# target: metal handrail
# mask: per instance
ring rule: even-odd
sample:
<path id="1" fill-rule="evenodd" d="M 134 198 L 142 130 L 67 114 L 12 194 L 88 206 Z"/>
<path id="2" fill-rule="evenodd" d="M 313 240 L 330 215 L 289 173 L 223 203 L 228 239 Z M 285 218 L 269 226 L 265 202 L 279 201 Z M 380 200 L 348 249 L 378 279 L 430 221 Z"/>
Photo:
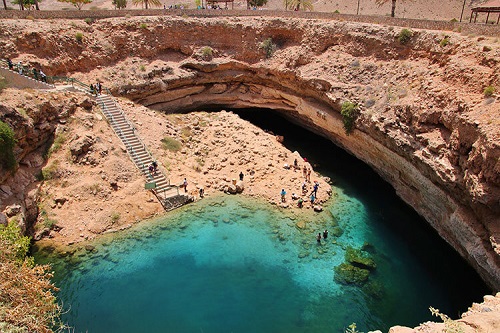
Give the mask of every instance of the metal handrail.
<path id="1" fill-rule="evenodd" d="M 149 169 L 143 163 L 139 163 L 140 159 L 132 144 L 126 137 L 122 130 L 116 123 L 115 118 L 111 113 L 109 109 L 106 105 L 103 99 L 103 94 L 98 100 L 105 117 L 110 121 L 112 129 L 124 144 L 134 163 L 149 180 L 155 180 L 154 176 L 149 173 Z M 57 82 L 62 82 L 76 86 L 82 89 L 87 93 L 91 94 L 94 92 L 90 90 L 90 86 L 76 79 L 63 76 L 49 76 L 45 75 L 45 80 L 41 80 L 35 76 L 33 69 L 25 65 L 21 65 L 23 76 L 30 77 L 39 81 L 49 84 L 49 81 L 53 85 Z M 167 208 L 166 191 L 175 188 L 176 192 L 176 196 L 179 196 L 179 187 L 170 184 L 170 179 L 167 177 L 165 172 L 160 173 L 167 182 L 167 186 L 160 192 L 153 188 L 153 193 L 157 196 L 164 208 Z M 110 97 L 110 100 L 119 112 L 125 122 L 132 131 L 136 130 L 135 126 L 131 123 L 118 105 L 115 100 Z M 136 138 L 149 159 L 153 161 L 153 156 L 145 144 L 138 135 Z M 8 62 L 4 59 L 0 58 L 0 64 L 8 68 Z M 111 91 L 106 87 L 102 87 L 108 96 L 112 96 Z M 173 203 L 168 202 L 170 209 L 174 207 Z M 19 71 L 19 64 L 13 64 L 15 69 L 16 67 Z"/>

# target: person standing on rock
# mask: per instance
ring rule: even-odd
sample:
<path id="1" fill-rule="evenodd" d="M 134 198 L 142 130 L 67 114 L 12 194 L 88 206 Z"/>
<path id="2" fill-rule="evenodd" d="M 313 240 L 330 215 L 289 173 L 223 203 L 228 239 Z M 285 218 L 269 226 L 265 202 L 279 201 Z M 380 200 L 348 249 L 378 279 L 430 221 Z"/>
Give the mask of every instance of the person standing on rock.
<path id="1" fill-rule="evenodd" d="M 182 188 L 183 186 L 186 194 L 187 192 L 187 187 L 188 183 L 186 178 L 185 177 L 182 185 Z"/>
<path id="2" fill-rule="evenodd" d="M 281 192 L 281 201 L 284 203 L 286 200 L 286 193 L 285 189 L 282 189 Z"/>
<path id="3" fill-rule="evenodd" d="M 314 183 L 312 194 L 314 194 L 314 196 L 317 196 L 317 192 L 319 187 L 319 184 L 316 180 Z"/>
<path id="4" fill-rule="evenodd" d="M 45 73 L 40 69 L 39 73 L 40 75 L 41 81 L 47 83 L 47 77 Z"/>
<path id="5" fill-rule="evenodd" d="M 303 167 L 303 176 L 306 181 L 307 179 L 307 168 L 305 164 Z"/>
<path id="6" fill-rule="evenodd" d="M 244 176 L 243 172 L 240 172 L 239 177 L 240 181 L 243 181 Z"/>
<path id="7" fill-rule="evenodd" d="M 7 61 L 9 70 L 13 70 L 14 66 L 11 60 L 11 59 L 8 58 Z"/>
<path id="8" fill-rule="evenodd" d="M 317 237 L 316 237 L 318 245 L 319 244 L 321 244 L 321 237 L 322 239 L 321 233 L 318 233 Z"/>
<path id="9" fill-rule="evenodd" d="M 326 240 L 328 236 L 328 230 L 325 229 L 323 233 L 323 238 Z"/>
<path id="10" fill-rule="evenodd" d="M 307 194 L 307 184 L 305 180 L 302 184 L 302 194 L 305 195 Z"/>

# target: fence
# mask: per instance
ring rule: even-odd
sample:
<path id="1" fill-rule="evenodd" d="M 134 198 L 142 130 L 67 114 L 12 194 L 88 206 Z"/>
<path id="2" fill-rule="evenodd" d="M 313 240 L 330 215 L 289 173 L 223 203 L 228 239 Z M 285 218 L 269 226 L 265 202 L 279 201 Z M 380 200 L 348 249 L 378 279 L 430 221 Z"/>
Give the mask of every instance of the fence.
<path id="1" fill-rule="evenodd" d="M 207 10 L 171 9 L 123 10 L 78 10 L 56 11 L 30 11 L 8 10 L 0 10 L 0 19 L 84 19 L 88 18 L 93 19 L 100 19 L 116 17 L 143 16 L 161 16 L 166 15 L 175 16 L 205 18 L 206 17 L 271 17 L 294 18 L 315 19 L 345 21 L 368 23 L 432 30 L 455 31 L 459 31 L 465 34 L 470 34 L 492 36 L 500 36 L 500 26 L 462 22 L 435 21 L 429 20 L 396 18 L 381 16 L 356 15 L 321 12 L 286 11 L 274 10 L 259 11 L 251 10 Z"/>

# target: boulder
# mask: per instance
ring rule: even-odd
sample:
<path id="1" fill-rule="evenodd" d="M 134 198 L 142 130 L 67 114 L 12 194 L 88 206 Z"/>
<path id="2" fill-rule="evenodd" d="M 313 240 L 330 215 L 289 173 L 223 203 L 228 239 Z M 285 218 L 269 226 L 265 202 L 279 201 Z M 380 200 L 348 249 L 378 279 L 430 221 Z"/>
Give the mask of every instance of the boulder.
<path id="1" fill-rule="evenodd" d="M 235 183 L 237 193 L 242 193 L 244 189 L 244 182 L 242 181 L 237 181 L 236 184 Z"/>
<path id="2" fill-rule="evenodd" d="M 319 212 L 323 211 L 323 210 L 322 206 L 318 205 L 314 205 L 314 206 L 313 208 L 315 212 Z"/>
<path id="3" fill-rule="evenodd" d="M 74 159 L 79 159 L 82 155 L 87 153 L 91 148 L 94 142 L 94 138 L 90 135 L 88 134 L 84 136 L 75 141 L 71 144 L 70 149 L 71 154 Z"/>
<path id="4" fill-rule="evenodd" d="M 4 211 L 7 217 L 11 217 L 16 215 L 19 214 L 21 210 L 21 206 L 17 204 L 12 204 L 14 205 L 7 206 Z"/>
<path id="5" fill-rule="evenodd" d="M 0 191 L 4 193 L 8 196 L 11 196 L 13 194 L 10 187 L 7 185 L 0 185 Z"/>
<path id="6" fill-rule="evenodd" d="M 60 196 L 58 196 L 54 198 L 54 202 L 57 204 L 59 204 L 63 205 L 68 199 L 66 197 L 62 196 L 58 195 Z"/>
<path id="7" fill-rule="evenodd" d="M 229 184 L 227 188 L 227 193 L 234 194 L 238 193 L 237 190 L 237 186 L 234 184 Z"/>

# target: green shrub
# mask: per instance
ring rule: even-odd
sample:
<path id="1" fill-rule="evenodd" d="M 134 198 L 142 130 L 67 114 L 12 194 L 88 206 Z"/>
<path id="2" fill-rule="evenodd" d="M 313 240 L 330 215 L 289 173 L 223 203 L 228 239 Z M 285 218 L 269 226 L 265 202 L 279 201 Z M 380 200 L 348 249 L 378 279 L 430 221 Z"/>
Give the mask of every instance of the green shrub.
<path id="1" fill-rule="evenodd" d="M 210 47 L 206 46 L 204 47 L 203 47 L 201 51 L 203 59 L 208 61 L 212 59 L 213 57 L 213 49 Z"/>
<path id="2" fill-rule="evenodd" d="M 141 29 L 147 29 L 147 24 L 145 23 L 141 23 L 140 26 Z"/>
<path id="3" fill-rule="evenodd" d="M 80 43 L 83 41 L 83 33 L 81 32 L 77 32 L 75 35 L 76 40 L 79 44 Z"/>
<path id="4" fill-rule="evenodd" d="M 352 323 L 349 327 L 345 329 L 345 333 L 359 333 L 361 332 L 357 330 L 357 327 L 356 323 Z"/>
<path id="5" fill-rule="evenodd" d="M 57 160 L 50 165 L 42 169 L 42 179 L 45 180 L 51 180 L 56 178 L 59 177 L 58 162 Z"/>
<path id="6" fill-rule="evenodd" d="M 358 105 L 351 102 L 344 102 L 341 108 L 341 112 L 345 133 L 348 135 L 353 131 L 355 123 L 355 121 L 359 115 L 359 110 Z"/>
<path id="7" fill-rule="evenodd" d="M 58 290 L 49 279 L 53 276 L 49 266 L 35 265 L 33 257 L 26 257 L 30 244 L 30 237 L 23 236 L 17 224 L 11 222 L 6 226 L 0 225 L 0 275 L 3 281 L 0 287 L 1 311 L 0 331 L 5 332 L 52 332 L 53 327 L 64 327 L 58 319 L 61 313 L 61 309 L 53 292 Z"/>
<path id="8" fill-rule="evenodd" d="M 445 326 L 445 330 L 444 331 L 448 333 L 464 333 L 465 331 L 462 323 L 459 322 L 451 319 L 450 317 L 445 314 L 441 313 L 440 312 L 439 310 L 432 307 L 428 307 L 432 315 L 440 318 L 442 319 Z"/>
<path id="9" fill-rule="evenodd" d="M 450 42 L 449 37 L 447 36 L 443 38 L 440 43 L 440 46 L 443 47 L 447 46 Z"/>
<path id="10" fill-rule="evenodd" d="M 51 156 L 51 154 L 56 152 L 60 150 L 63 144 L 66 142 L 67 138 L 65 134 L 60 134 L 56 136 L 52 145 L 49 149 L 47 153 L 47 158 Z"/>
<path id="11" fill-rule="evenodd" d="M 143 65 L 140 65 L 139 70 L 141 71 L 145 71 L 146 69 L 147 68 Z"/>
<path id="12" fill-rule="evenodd" d="M 8 254 L 8 258 L 19 263 L 22 263 L 30 247 L 30 238 L 26 236 L 22 236 L 18 225 L 14 222 L 10 222 L 7 226 L 0 224 L 0 239 L 4 244 L 8 244 L 12 251 L 13 252 L 5 252 Z"/>
<path id="13" fill-rule="evenodd" d="M 0 165 L 5 168 L 9 170 L 13 170 L 16 166 L 16 162 L 13 149 L 15 145 L 16 141 L 13 130 L 11 129 L 9 125 L 1 121 L 0 122 Z"/>
<path id="14" fill-rule="evenodd" d="M 276 50 L 277 49 L 277 45 L 273 43 L 272 39 L 270 38 L 265 39 L 260 45 L 260 49 L 263 49 L 266 54 L 266 58 L 271 58 L 273 54 Z"/>
<path id="15" fill-rule="evenodd" d="M 176 152 L 180 150 L 182 146 L 182 144 L 178 141 L 171 137 L 163 137 L 165 138 L 161 139 L 163 149 L 168 150 L 174 152 Z"/>
<path id="16" fill-rule="evenodd" d="M 399 34 L 398 39 L 401 44 L 405 44 L 408 43 L 413 35 L 413 33 L 411 30 L 407 29 L 402 29 L 400 33 Z"/>
<path id="17" fill-rule="evenodd" d="M 451 19 L 450 22 L 454 23 L 459 21 L 455 18 Z"/>
<path id="18" fill-rule="evenodd" d="M 485 97 L 491 97 L 495 92 L 496 91 L 495 87 L 490 85 L 491 86 L 486 87 L 483 92 Z"/>
<path id="19" fill-rule="evenodd" d="M 336 14 L 340 14 L 340 11 L 339 10 L 335 10 L 334 13 Z"/>
<path id="20" fill-rule="evenodd" d="M 111 220 L 112 224 L 113 224 L 119 221 L 121 216 L 119 212 L 113 212 L 111 215 Z"/>
<path id="21" fill-rule="evenodd" d="M 85 17 L 84 22 L 90 25 L 91 24 L 95 21 L 93 18 L 86 18 Z"/>

